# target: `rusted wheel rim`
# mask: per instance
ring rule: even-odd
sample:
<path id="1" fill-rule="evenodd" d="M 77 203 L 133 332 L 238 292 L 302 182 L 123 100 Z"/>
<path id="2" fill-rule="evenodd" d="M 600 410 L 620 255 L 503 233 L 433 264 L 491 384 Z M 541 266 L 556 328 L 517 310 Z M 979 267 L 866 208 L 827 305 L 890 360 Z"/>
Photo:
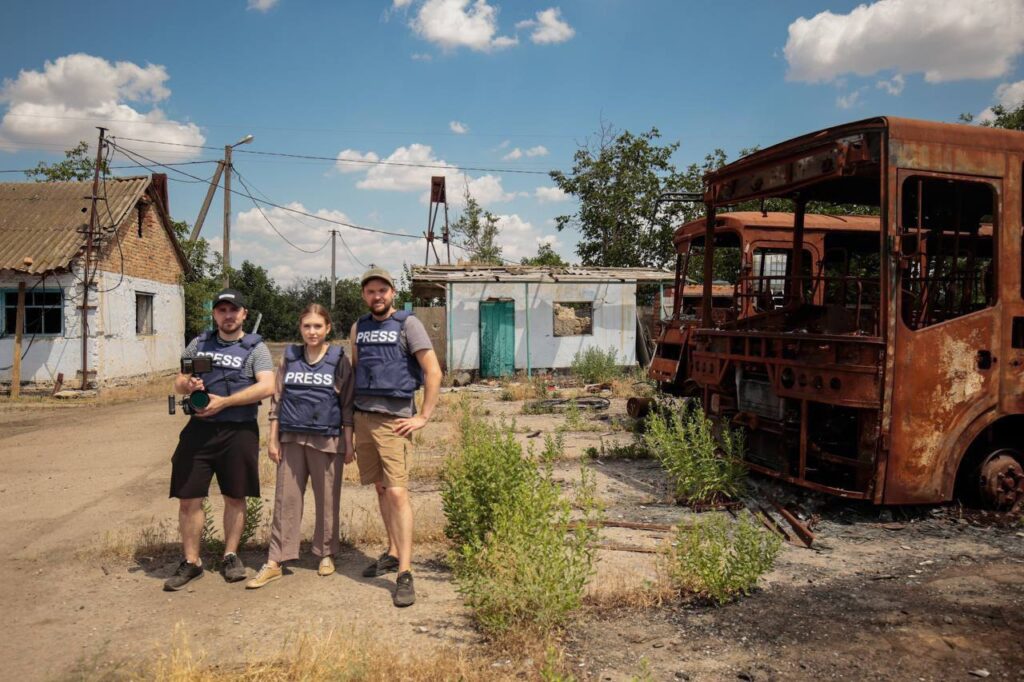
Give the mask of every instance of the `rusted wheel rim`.
<path id="1" fill-rule="evenodd" d="M 1024 500 L 1024 458 L 1015 450 L 1001 450 L 993 453 L 982 463 L 980 470 L 980 491 L 986 506 L 1001 511 L 1020 508 Z"/>

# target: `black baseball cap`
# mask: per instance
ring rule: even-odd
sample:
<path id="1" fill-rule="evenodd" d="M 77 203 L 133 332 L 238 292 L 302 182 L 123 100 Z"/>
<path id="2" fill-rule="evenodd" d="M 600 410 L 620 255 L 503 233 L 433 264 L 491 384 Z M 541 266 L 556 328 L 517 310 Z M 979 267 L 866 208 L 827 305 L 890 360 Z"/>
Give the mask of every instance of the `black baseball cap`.
<path id="1" fill-rule="evenodd" d="M 246 308 L 246 305 L 244 295 L 238 290 L 231 288 L 226 288 L 219 292 L 213 299 L 213 306 L 215 307 L 222 302 L 226 302 L 234 305 L 239 308 Z"/>

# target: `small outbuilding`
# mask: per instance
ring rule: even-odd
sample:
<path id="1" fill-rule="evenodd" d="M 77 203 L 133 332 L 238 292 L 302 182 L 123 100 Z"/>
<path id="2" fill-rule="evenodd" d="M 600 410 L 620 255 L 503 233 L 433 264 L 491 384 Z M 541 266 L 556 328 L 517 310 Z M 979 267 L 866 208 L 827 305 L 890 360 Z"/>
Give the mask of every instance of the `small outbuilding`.
<path id="1" fill-rule="evenodd" d="M 621 366 L 636 365 L 637 334 L 647 329 L 647 322 L 638 314 L 637 285 L 643 281 L 662 288 L 675 280 L 673 271 L 635 268 L 439 265 L 435 266 L 414 266 L 411 270 L 412 294 L 421 301 L 431 301 L 434 305 L 415 309 L 433 339 L 436 351 L 447 371 L 466 371 L 482 377 L 508 376 L 516 371 L 557 370 L 570 367 L 576 354 L 589 348 L 615 351 Z"/>
<path id="2" fill-rule="evenodd" d="M 189 265 L 179 246 L 169 213 L 166 175 L 109 178 L 99 185 L 96 224 L 91 246 L 88 240 L 93 191 L 91 182 L 0 183 L 0 298 L 4 307 L 0 325 L 0 382 L 11 384 L 20 298 L 22 325 L 20 383 L 47 386 L 62 382 L 72 388 L 100 386 L 173 370 L 178 364 L 184 336 L 184 298 L 182 278 Z"/>

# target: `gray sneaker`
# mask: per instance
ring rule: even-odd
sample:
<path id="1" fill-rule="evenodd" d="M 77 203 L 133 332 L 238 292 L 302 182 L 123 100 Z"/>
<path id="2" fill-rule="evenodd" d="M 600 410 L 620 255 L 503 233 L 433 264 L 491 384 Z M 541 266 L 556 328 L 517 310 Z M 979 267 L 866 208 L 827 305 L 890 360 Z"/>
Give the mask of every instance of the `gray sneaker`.
<path id="1" fill-rule="evenodd" d="M 387 573 L 397 571 L 399 563 L 398 558 L 390 555 L 386 552 L 381 554 L 378 559 L 366 567 L 362 573 L 363 577 L 377 577 Z"/>
<path id="2" fill-rule="evenodd" d="M 202 567 L 184 560 L 181 561 L 173 575 L 165 581 L 163 588 L 166 591 L 177 591 L 183 589 L 189 582 L 203 577 L 204 572 Z"/>
<path id="3" fill-rule="evenodd" d="M 397 577 L 395 591 L 393 597 L 393 602 L 396 607 L 408 607 L 415 603 L 415 592 L 413 582 L 413 577 L 410 571 L 401 572 Z"/>
<path id="4" fill-rule="evenodd" d="M 246 579 L 247 575 L 245 567 L 240 558 L 235 553 L 230 553 L 225 555 L 222 561 L 221 571 L 224 578 L 228 583 L 238 582 Z"/>

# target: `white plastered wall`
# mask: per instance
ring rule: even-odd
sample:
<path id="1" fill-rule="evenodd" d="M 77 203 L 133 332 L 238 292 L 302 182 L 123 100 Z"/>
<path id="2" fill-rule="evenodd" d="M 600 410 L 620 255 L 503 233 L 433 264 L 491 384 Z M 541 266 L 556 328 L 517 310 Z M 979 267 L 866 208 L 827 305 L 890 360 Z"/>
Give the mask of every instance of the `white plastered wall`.
<path id="1" fill-rule="evenodd" d="M 451 284 L 451 368 L 458 370 L 478 370 L 480 361 L 479 302 L 491 299 L 509 299 L 515 301 L 515 366 L 518 371 L 527 369 L 526 344 L 526 307 L 528 286 L 530 367 L 534 369 L 557 369 L 570 367 L 575 353 L 590 347 L 617 350 L 620 365 L 635 365 L 636 321 L 636 283 L 473 283 Z M 593 333 L 588 335 L 554 337 L 554 302 L 593 302 Z"/>
<path id="2" fill-rule="evenodd" d="M 184 300 L 182 287 L 127 276 L 119 283 L 119 273 L 100 272 L 96 275 L 97 285 L 90 295 L 90 338 L 88 346 L 89 370 L 96 370 L 95 380 L 102 384 L 137 376 L 169 371 L 177 367 L 184 340 Z M 80 280 L 70 273 L 48 276 L 36 289 L 63 289 L 63 333 L 59 335 L 24 335 L 21 382 L 48 385 L 56 381 L 58 374 L 63 373 L 65 385 L 73 387 L 80 380 L 81 360 L 81 291 Z M 135 335 L 135 292 L 154 294 L 154 335 L 140 336 Z M 0 337 L 0 369 L 0 381 L 11 381 L 14 342 L 14 329 Z M 0 290 L 16 290 L 20 281 L 24 281 L 28 290 L 41 281 L 39 277 L 8 273 L 0 278 Z"/>

